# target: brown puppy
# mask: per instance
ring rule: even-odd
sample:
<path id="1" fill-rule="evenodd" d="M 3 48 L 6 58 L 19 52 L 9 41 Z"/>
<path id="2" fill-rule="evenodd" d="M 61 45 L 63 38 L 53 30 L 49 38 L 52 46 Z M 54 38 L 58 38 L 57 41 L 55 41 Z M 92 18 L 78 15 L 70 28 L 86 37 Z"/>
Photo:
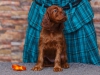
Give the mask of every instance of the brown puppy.
<path id="1" fill-rule="evenodd" d="M 55 5 L 51 5 L 53 6 L 50 6 L 47 10 L 45 15 L 44 16 L 42 23 L 42 29 L 40 35 L 39 46 L 39 50 L 38 61 L 36 65 L 34 65 L 36 66 L 32 68 L 32 70 L 37 71 L 39 71 L 43 69 L 43 67 L 48 66 L 54 66 L 54 67 L 53 71 L 56 72 L 62 71 L 62 68 L 69 68 L 69 66 L 67 62 L 66 50 L 66 46 L 65 39 L 63 33 L 63 29 L 64 27 L 63 22 L 66 21 L 67 18 L 66 17 L 65 12 L 64 14 L 63 9 Z"/>

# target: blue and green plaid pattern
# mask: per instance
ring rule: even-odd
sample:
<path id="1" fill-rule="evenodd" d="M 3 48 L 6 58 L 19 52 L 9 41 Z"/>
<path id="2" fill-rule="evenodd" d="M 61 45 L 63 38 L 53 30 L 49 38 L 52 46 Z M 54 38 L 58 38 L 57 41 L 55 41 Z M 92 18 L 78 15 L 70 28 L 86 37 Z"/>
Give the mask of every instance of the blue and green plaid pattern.
<path id="1" fill-rule="evenodd" d="M 66 39 L 67 49 L 66 51 L 68 56 L 68 62 L 74 62 L 87 63 L 99 65 L 100 61 L 99 56 L 97 42 L 97 40 L 93 23 L 93 19 L 92 21 L 94 15 L 92 9 L 88 0 L 82 0 L 82 1 L 78 6 L 74 8 L 70 8 L 69 10 L 64 10 L 66 13 L 68 17 L 67 21 L 65 22 L 64 33 Z M 47 9 L 42 6 L 37 5 L 35 2 L 32 2 L 30 10 L 28 16 L 28 25 L 25 42 L 23 53 L 23 62 L 35 62 L 37 61 L 38 53 L 38 43 L 41 29 L 41 25 L 42 19 Z M 43 4 L 47 4 L 50 5 L 55 4 L 59 6 L 63 6 L 69 3 L 76 1 L 77 0 L 36 0 L 39 2 Z"/>

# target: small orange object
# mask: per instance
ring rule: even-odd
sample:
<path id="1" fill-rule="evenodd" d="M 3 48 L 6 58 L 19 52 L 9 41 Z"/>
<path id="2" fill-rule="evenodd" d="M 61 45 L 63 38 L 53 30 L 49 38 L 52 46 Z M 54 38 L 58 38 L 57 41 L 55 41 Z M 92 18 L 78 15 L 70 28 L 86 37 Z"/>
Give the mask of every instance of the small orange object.
<path id="1" fill-rule="evenodd" d="M 12 67 L 13 70 L 18 71 L 25 71 L 26 69 L 26 67 L 25 66 L 21 66 L 16 64 L 13 64 Z"/>

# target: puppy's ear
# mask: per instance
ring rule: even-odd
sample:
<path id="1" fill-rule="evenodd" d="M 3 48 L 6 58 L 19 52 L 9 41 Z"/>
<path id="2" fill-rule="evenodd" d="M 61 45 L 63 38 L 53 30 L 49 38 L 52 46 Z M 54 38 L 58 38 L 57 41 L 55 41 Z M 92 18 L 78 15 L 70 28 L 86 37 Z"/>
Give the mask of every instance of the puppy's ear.
<path id="1" fill-rule="evenodd" d="M 42 27 L 48 28 L 50 25 L 50 21 L 49 14 L 50 13 L 46 12 L 42 21 Z"/>

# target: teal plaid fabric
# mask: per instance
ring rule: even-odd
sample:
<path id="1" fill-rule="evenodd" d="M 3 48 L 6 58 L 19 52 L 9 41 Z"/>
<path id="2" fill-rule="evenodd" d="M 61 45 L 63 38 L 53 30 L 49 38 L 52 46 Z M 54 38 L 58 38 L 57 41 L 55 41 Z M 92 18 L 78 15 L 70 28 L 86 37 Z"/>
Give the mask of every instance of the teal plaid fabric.
<path id="1" fill-rule="evenodd" d="M 94 14 L 91 7 L 89 2 L 87 1 L 89 0 L 82 0 L 80 4 L 76 7 L 75 8 L 71 8 L 68 10 L 64 10 L 66 13 L 68 17 L 67 21 L 64 24 L 64 34 L 66 39 L 67 49 L 66 51 L 68 56 L 68 62 L 76 62 L 94 64 L 99 65 L 100 61 L 98 49 L 97 42 L 96 34 L 95 31 L 93 21 Z M 28 16 L 28 25 L 26 33 L 25 43 L 23 53 L 23 62 L 27 63 L 28 62 L 37 62 L 38 52 L 38 43 L 41 29 L 41 25 L 42 19 L 47 9 L 42 6 L 37 5 L 35 2 L 32 2 L 30 10 Z M 43 4 L 51 5 L 55 4 L 59 6 L 63 6 L 67 4 L 67 3 L 71 3 L 77 0 L 36 0 L 39 2 Z"/>

